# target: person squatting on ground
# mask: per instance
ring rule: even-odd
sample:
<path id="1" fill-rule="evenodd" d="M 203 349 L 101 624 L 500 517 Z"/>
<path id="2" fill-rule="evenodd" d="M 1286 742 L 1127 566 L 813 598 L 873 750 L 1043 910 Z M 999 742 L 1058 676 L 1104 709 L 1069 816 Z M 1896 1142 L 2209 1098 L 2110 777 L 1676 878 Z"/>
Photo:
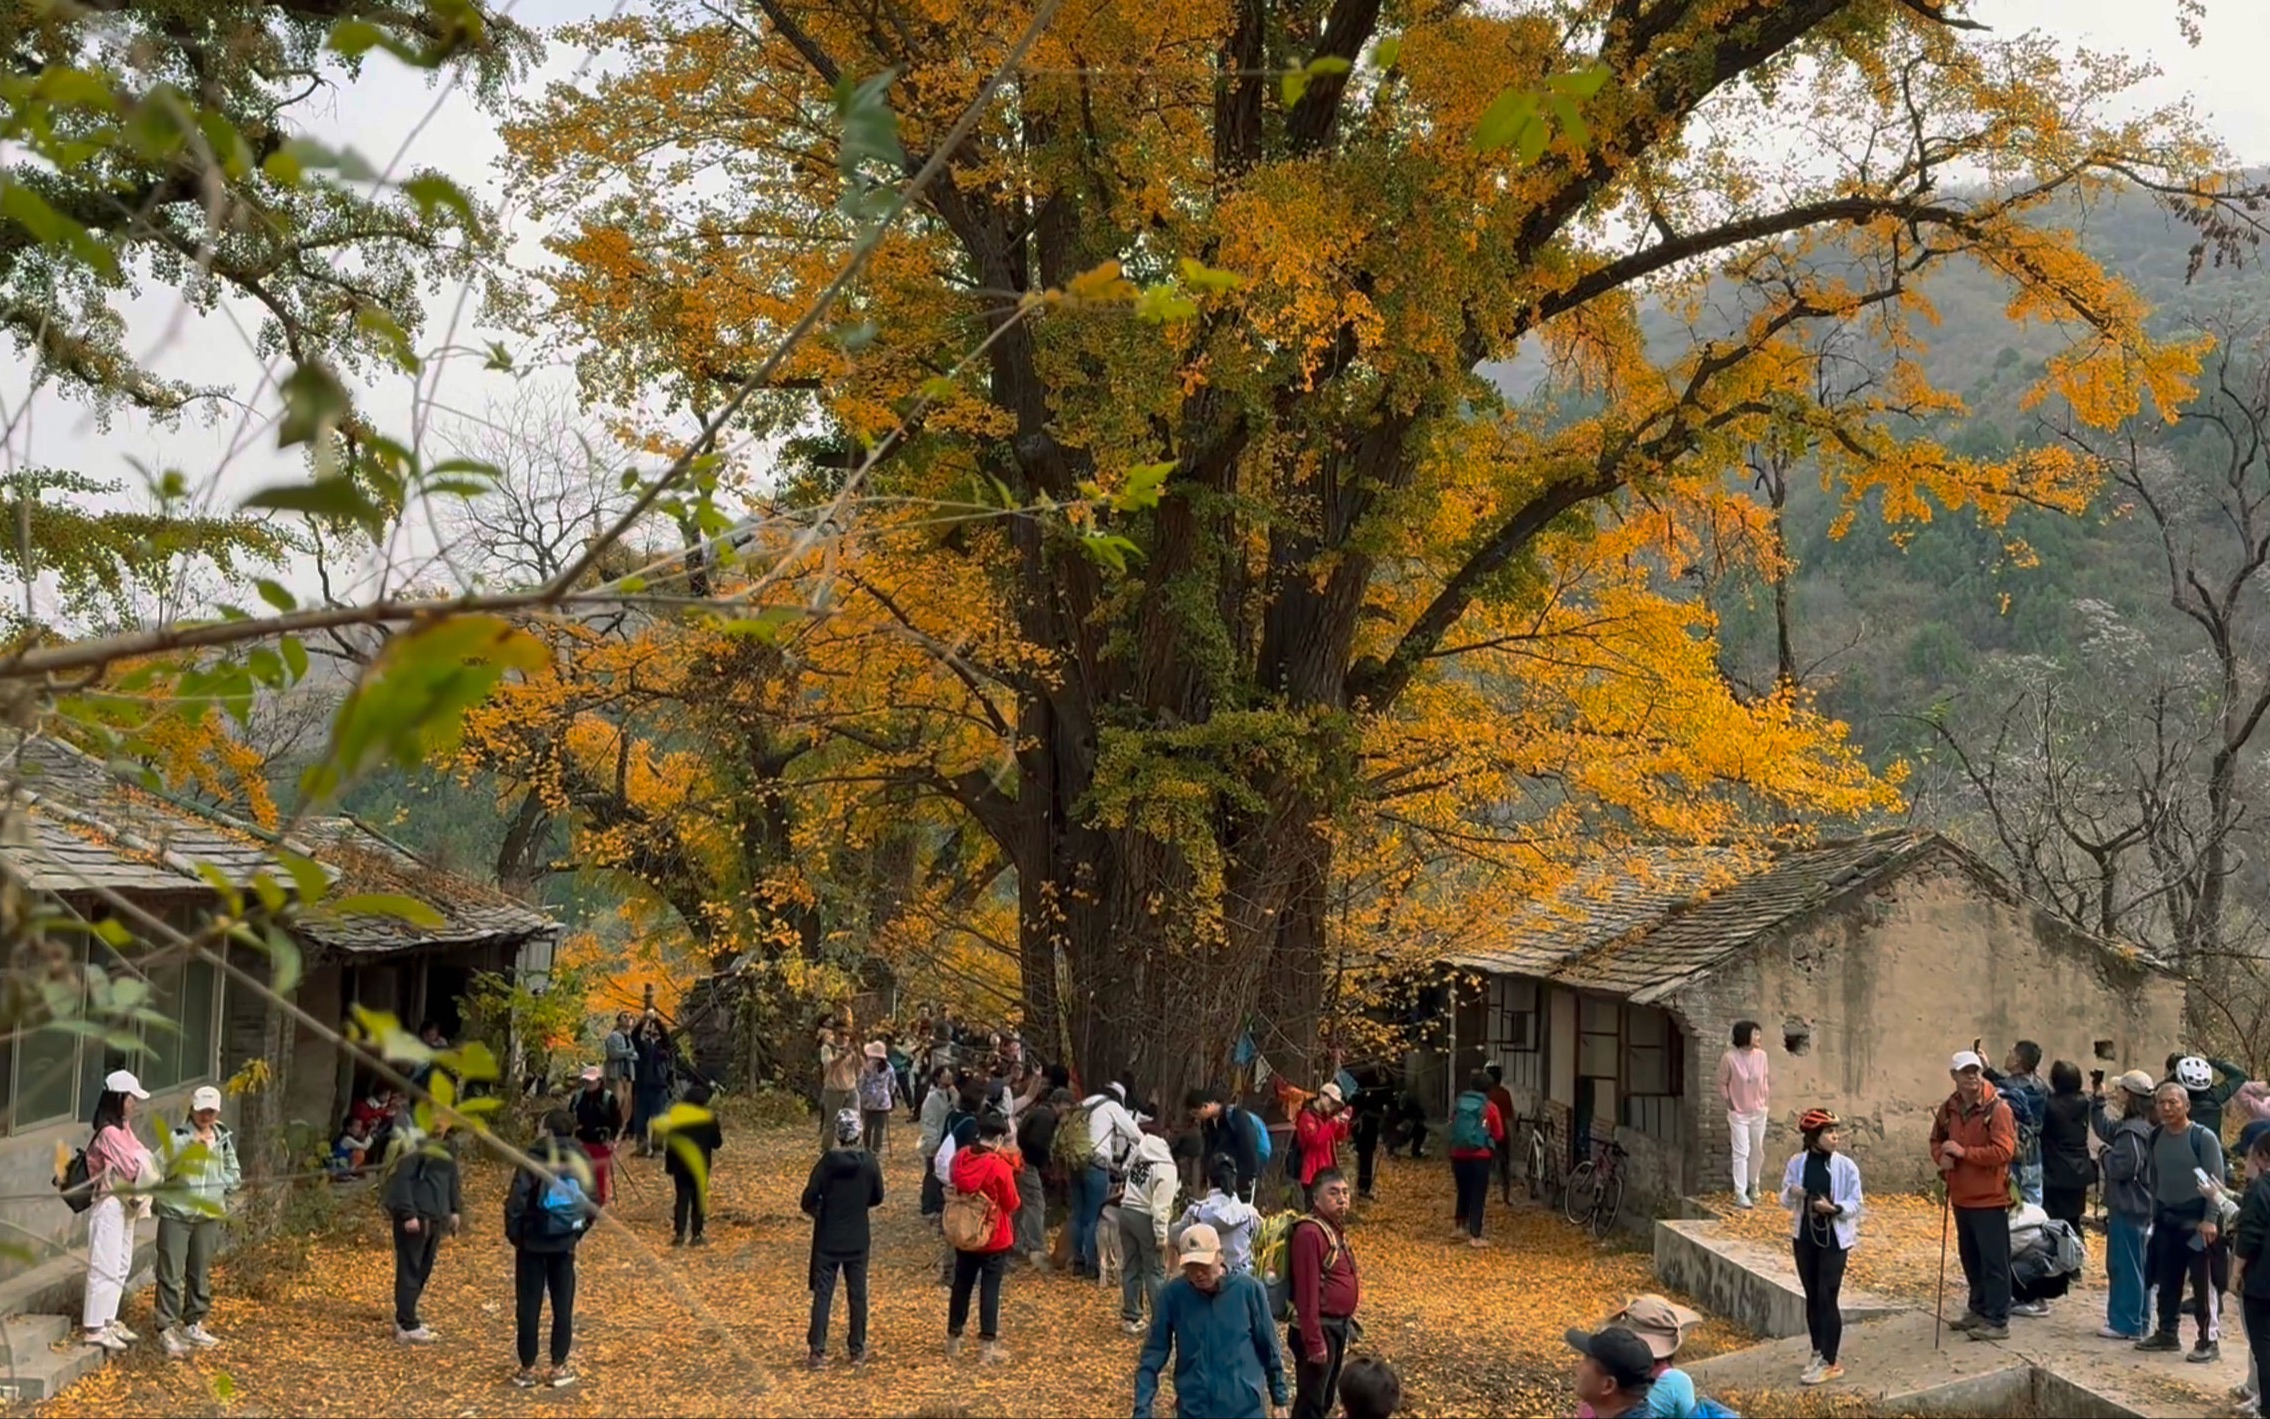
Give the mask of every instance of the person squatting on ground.
<path id="1" fill-rule="evenodd" d="M 1480 1070 L 1469 1075 L 1466 1088 L 1454 1100 L 1449 1123 L 1449 1155 L 1454 1178 L 1457 1218 L 1468 1233 L 1468 1245 L 1478 1247 L 1487 1245 L 1483 1236 L 1493 1156 L 1505 1148 L 1507 1120 L 1489 1098 L 1489 1078 Z"/>
<path id="2" fill-rule="evenodd" d="M 1282 1411 L 1288 1402 L 1286 1381 L 1265 1286 L 1253 1276 L 1228 1268 L 1219 1237 L 1210 1226 L 1195 1224 L 1182 1233 L 1180 1274 L 1160 1289 L 1137 1367 L 1133 1419 L 1151 1419 L 1160 1375 L 1170 1349 L 1174 1352 L 1177 1419 L 1257 1419 Z"/>
<path id="3" fill-rule="evenodd" d="M 1808 1110 L 1798 1121 L 1804 1148 L 1786 1164 L 1779 1197 L 1792 1216 L 1793 1255 L 1804 1295 L 1812 1357 L 1799 1382 L 1808 1386 L 1833 1382 L 1844 1374 L 1839 1360 L 1842 1335 L 1840 1292 L 1850 1250 L 1856 1244 L 1863 1201 L 1861 1176 L 1854 1160 L 1840 1152 L 1841 1123 L 1832 1112 L 1819 1108 Z"/>
<path id="4" fill-rule="evenodd" d="M 1983 1059 L 1967 1049 L 1952 1056 L 1950 1073 L 1956 1087 L 1935 1114 L 1929 1141 L 1932 1159 L 1943 1175 L 1968 1291 L 1965 1314 L 1949 1324 L 1979 1340 L 2007 1339 L 2010 1304 L 2008 1173 L 2017 1142 L 2011 1109 L 1985 1077 Z"/>
<path id="5" fill-rule="evenodd" d="M 597 1210 L 585 1180 L 592 1176 L 590 1158 L 573 1136 L 577 1122 L 570 1111 L 555 1108 L 545 1119 L 546 1138 L 532 1151 L 538 1170 L 522 1169 L 514 1174 L 505 1202 L 503 1232 L 514 1249 L 516 1338 L 519 1369 L 512 1383 L 521 1388 L 566 1388 L 578 1379 L 568 1363 L 573 1341 L 577 1248 Z M 538 1331 L 547 1294 L 552 1308 L 549 1342 L 550 1371 L 543 1376 L 536 1370 Z"/>
<path id="6" fill-rule="evenodd" d="M 673 1184 L 673 1246 L 703 1246 L 708 1197 L 715 1155 L 722 1146 L 721 1127 L 713 1114 L 706 1119 L 666 1131 L 659 1141 L 665 1151 L 664 1167 Z M 708 1110 L 714 1097 L 707 1083 L 697 1081 L 689 1086 L 683 1102 L 694 1108 Z"/>
<path id="7" fill-rule="evenodd" d="M 814 1221 L 808 1283 L 812 1299 L 807 1341 L 809 1367 L 823 1369 L 832 1300 L 839 1273 L 845 1286 L 848 1317 L 848 1356 L 854 1366 L 864 1363 L 868 1314 L 868 1268 L 871 1246 L 870 1211 L 884 1202 L 884 1178 L 875 1154 L 863 1147 L 864 1122 L 858 1109 L 840 1110 L 833 1126 L 837 1145 L 816 1162 L 801 1195 L 800 1209 Z"/>
<path id="8" fill-rule="evenodd" d="M 1124 1329 L 1131 1334 L 1143 1334 L 1145 1306 L 1155 1315 L 1159 1293 L 1166 1283 L 1165 1256 L 1180 1183 L 1179 1171 L 1167 1140 L 1155 1134 L 1145 1134 L 1129 1167 L 1119 1210 L 1121 1243 L 1121 1315 Z"/>
<path id="9" fill-rule="evenodd" d="M 457 1232 L 462 1215 L 462 1180 L 453 1140 L 448 1138 L 446 1125 L 439 1122 L 434 1136 L 424 1138 L 413 1129 L 402 1133 L 390 1165 L 381 1201 L 391 1223 L 395 1271 L 394 1298 L 394 1336 L 398 1342 L 411 1345 L 432 1343 L 438 1337 L 420 1320 L 419 1305 L 434 1266 L 442 1236 Z"/>
<path id="10" fill-rule="evenodd" d="M 92 1118 L 94 1135 L 85 1153 L 92 1205 L 88 1212 L 88 1265 L 82 1318 L 84 1342 L 117 1352 L 140 1338 L 117 1319 L 132 1264 L 135 1222 L 152 1214 L 149 1190 L 161 1177 L 154 1157 L 134 1133 L 133 1122 L 140 1104 L 150 1097 L 130 1071 L 118 1070 L 107 1075 Z"/>
<path id="11" fill-rule="evenodd" d="M 219 1245 L 229 1195 L 242 1185 L 241 1171 L 231 1131 L 219 1121 L 222 1101 L 219 1089 L 204 1085 L 193 1092 L 187 1120 L 173 1129 L 163 1162 L 165 1187 L 156 1200 L 156 1321 L 162 1348 L 176 1359 L 220 1343 L 202 1324 L 212 1305 L 211 1264 Z"/>
<path id="12" fill-rule="evenodd" d="M 1343 1230 L 1352 1198 L 1349 1183 L 1337 1169 L 1327 1168 L 1310 1180 L 1310 1211 L 1294 1223 L 1285 1242 L 1288 1250 L 1287 1273 L 1292 1311 L 1286 1343 L 1295 1360 L 1295 1395 L 1292 1419 L 1325 1419 L 1336 1391 L 1337 1380 L 1351 1332 L 1359 1328 L 1355 1318 L 1361 1294 L 1357 1262 Z"/>
<path id="13" fill-rule="evenodd" d="M 2150 1332 L 2146 1262 L 2148 1234 L 2156 1205 L 2151 1168 L 2154 1082 L 2147 1072 L 2132 1069 L 2115 1080 L 2116 1105 L 2101 1094 L 2094 1101 L 2092 1127 L 2104 1144 L 2099 1160 L 2103 1178 L 2102 1196 L 2106 1213 L 2107 1313 L 2100 1337 L 2140 1341 Z"/>
<path id="14" fill-rule="evenodd" d="M 2220 1233 L 2204 1180 L 2220 1186 L 2226 1175 L 2221 1140 L 2190 1118 L 2190 1095 L 2180 1082 L 2160 1084 L 2155 1096 L 2158 1124 L 2151 1137 L 2151 1160 L 2155 1209 L 2147 1256 L 2147 1273 L 2157 1290 L 2157 1326 L 2153 1334 L 2136 1343 L 2137 1350 L 2180 1351 L 2179 1320 L 2187 1280 L 2193 1293 L 2198 1336 L 2189 1359 L 2204 1364 L 2219 1357 L 2211 1253 Z"/>
<path id="15" fill-rule="evenodd" d="M 1008 1121 L 997 1113 L 988 1113 L 978 1120 L 973 1143 L 955 1150 L 950 1164 L 953 1193 L 942 1225 L 955 1250 L 948 1315 L 946 1353 L 950 1360 L 960 1355 L 973 1289 L 979 1290 L 981 1361 L 988 1365 L 1004 1363 L 1010 1358 L 999 1342 L 1000 1299 L 1007 1255 L 1014 1245 L 1013 1218 L 1020 1204 L 1013 1172 L 1003 1152 L 1010 1140 Z M 982 1221 L 984 1225 L 960 1228 L 956 1212 Z"/>
<path id="16" fill-rule="evenodd" d="M 1769 1066 L 1760 1028 L 1756 1021 L 1742 1020 L 1733 1025 L 1730 1048 L 1723 1053 L 1717 1068 L 1716 1085 L 1726 1107 L 1731 1149 L 1731 1169 L 1736 1205 L 1751 1208 L 1765 1168 L 1764 1145 L 1770 1100 Z"/>

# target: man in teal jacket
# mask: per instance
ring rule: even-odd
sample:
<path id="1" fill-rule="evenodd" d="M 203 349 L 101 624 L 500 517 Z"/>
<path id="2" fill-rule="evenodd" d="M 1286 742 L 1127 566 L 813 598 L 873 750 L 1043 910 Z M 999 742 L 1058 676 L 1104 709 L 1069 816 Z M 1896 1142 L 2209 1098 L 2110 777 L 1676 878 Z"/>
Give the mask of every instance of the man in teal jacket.
<path id="1" fill-rule="evenodd" d="M 1176 1412 L 1180 1419 L 1263 1419 L 1282 1414 L 1288 1402 L 1287 1386 L 1265 1286 L 1253 1276 L 1226 1270 L 1216 1229 L 1201 1223 L 1185 1229 L 1180 1242 L 1182 1273 L 1160 1290 L 1136 1375 L 1134 1419 L 1152 1419 L 1159 1381 L 1170 1347 L 1175 1351 Z"/>

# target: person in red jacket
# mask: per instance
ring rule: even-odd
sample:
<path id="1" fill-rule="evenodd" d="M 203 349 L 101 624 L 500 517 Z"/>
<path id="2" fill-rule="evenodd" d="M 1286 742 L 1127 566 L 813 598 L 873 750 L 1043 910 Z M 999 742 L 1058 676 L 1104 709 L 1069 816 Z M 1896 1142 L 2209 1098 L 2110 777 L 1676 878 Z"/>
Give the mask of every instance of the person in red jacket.
<path id="1" fill-rule="evenodd" d="M 1455 1182 L 1458 1215 L 1469 1234 L 1469 1245 L 1479 1248 L 1487 1244 L 1483 1231 L 1493 1155 L 1504 1146 L 1506 1119 L 1489 1097 L 1489 1077 L 1481 1071 L 1474 1071 L 1454 1103 L 1449 1127 L 1451 1163 Z"/>
<path id="2" fill-rule="evenodd" d="M 1313 1210 L 1315 1178 L 1324 1171 L 1337 1168 L 1337 1145 L 1349 1138 L 1351 1122 L 1341 1090 L 1336 1083 L 1326 1082 L 1315 1096 L 1302 1106 L 1295 1120 L 1296 1177 L 1302 1188 L 1304 1210 Z"/>
<path id="3" fill-rule="evenodd" d="M 1290 1419 L 1324 1419 L 1332 1408 L 1351 1323 L 1360 1301 L 1360 1284 L 1355 1257 L 1343 1230 L 1353 1195 L 1347 1181 L 1335 1168 L 1326 1168 L 1314 1176 L 1312 1210 L 1293 1225 L 1287 1239 L 1291 1314 L 1286 1344 L 1294 1362 L 1296 1386 Z"/>
<path id="4" fill-rule="evenodd" d="M 992 1206 L 993 1230 L 982 1248 L 955 1251 L 948 1321 L 947 1355 L 950 1360 L 960 1353 L 973 1287 L 980 1287 L 980 1321 L 981 1361 L 997 1365 L 1010 1359 L 999 1343 L 1000 1296 L 1007 1257 L 1014 1244 L 1014 1215 L 1021 1205 L 1010 1157 L 1011 1135 L 1007 1118 L 990 1110 L 978 1120 L 975 1141 L 954 1153 L 949 1170 L 956 1193 L 982 1195 Z"/>
<path id="5" fill-rule="evenodd" d="M 1951 1325 L 1978 1340 L 2006 1339 L 2011 1296 L 2008 1169 L 2016 1150 L 2016 1127 L 2011 1108 L 1984 1076 L 1984 1061 L 1968 1049 L 1953 1055 L 1950 1070 L 1956 1088 L 1937 1111 L 1929 1139 L 1933 1160 L 1944 1176 L 1968 1289 L 1968 1311 Z"/>

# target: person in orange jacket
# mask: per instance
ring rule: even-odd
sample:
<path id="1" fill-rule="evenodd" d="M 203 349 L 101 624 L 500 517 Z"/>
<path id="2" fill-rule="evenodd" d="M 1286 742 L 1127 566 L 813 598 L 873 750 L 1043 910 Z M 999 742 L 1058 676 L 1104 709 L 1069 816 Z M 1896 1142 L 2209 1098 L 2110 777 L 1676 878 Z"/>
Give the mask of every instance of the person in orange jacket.
<path id="1" fill-rule="evenodd" d="M 1014 1247 L 1013 1217 L 1020 1207 L 1009 1122 L 1001 1113 L 988 1111 L 977 1120 L 975 1141 L 954 1153 L 949 1168 L 956 1193 L 983 1195 L 992 1205 L 994 1228 L 983 1247 L 955 1251 L 948 1319 L 947 1355 L 951 1359 L 959 1355 L 973 1288 L 980 1291 L 980 1339 L 983 1364 L 1004 1364 L 1009 1357 L 999 1344 L 1000 1297 L 1007 1256 Z"/>
<path id="2" fill-rule="evenodd" d="M 1350 1137 L 1351 1121 L 1338 1083 L 1326 1082 L 1313 1099 L 1303 1104 L 1295 1120 L 1296 1178 L 1302 1189 L 1303 1211 L 1311 1210 L 1313 1182 L 1321 1172 L 1337 1167 L 1337 1145 Z"/>
<path id="3" fill-rule="evenodd" d="M 2011 1300 L 2009 1224 L 2009 1166 L 2016 1152 L 2016 1125 L 2010 1106 L 1985 1077 L 1983 1058 L 1967 1049 L 1953 1054 L 1950 1072 L 1956 1087 L 1936 1113 L 1929 1140 L 1932 1158 L 1944 1177 L 1968 1289 L 1967 1313 L 1950 1325 L 1977 1340 L 2006 1339 Z"/>

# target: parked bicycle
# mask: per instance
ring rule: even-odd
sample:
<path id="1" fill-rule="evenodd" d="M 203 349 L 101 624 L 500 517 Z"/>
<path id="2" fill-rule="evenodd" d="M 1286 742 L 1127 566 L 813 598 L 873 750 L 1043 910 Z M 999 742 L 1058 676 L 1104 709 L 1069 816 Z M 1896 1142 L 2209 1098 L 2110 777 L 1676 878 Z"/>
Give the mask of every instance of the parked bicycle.
<path id="1" fill-rule="evenodd" d="M 1594 1138 L 1590 1156 L 1576 1167 L 1569 1179 L 1563 1205 L 1564 1214 L 1571 1223 L 1582 1225 L 1596 1238 L 1605 1236 L 1615 1224 L 1623 1201 L 1625 1185 L 1622 1165 L 1629 1153 L 1612 1139 Z"/>
<path id="2" fill-rule="evenodd" d="M 1553 1207 L 1559 1195 L 1561 1186 L 1560 1170 L 1552 1147 L 1549 1121 L 1538 1119 L 1517 1120 L 1516 1129 L 1526 1135 L 1522 1153 L 1525 1181 L 1531 1201 Z"/>

